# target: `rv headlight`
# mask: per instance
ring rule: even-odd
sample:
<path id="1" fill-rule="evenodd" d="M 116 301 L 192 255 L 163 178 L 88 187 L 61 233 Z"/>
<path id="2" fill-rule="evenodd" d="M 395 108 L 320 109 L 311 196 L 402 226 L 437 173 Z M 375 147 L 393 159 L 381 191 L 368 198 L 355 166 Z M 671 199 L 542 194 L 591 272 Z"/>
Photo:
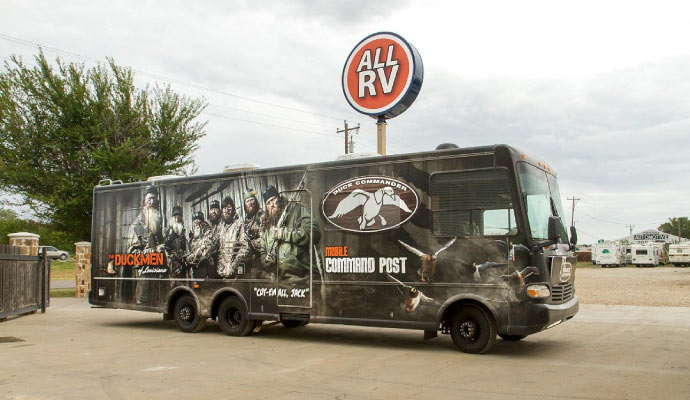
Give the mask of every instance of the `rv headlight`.
<path id="1" fill-rule="evenodd" d="M 544 284 L 533 284 L 527 286 L 526 291 L 529 297 L 536 298 L 546 298 L 550 296 L 550 291 L 548 286 Z"/>

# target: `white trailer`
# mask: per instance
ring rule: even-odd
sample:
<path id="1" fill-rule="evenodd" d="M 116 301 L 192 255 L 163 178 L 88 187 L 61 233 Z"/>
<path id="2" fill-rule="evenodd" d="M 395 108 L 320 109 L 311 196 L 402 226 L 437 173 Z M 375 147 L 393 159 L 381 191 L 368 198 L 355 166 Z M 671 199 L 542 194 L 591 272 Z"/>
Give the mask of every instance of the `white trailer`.
<path id="1" fill-rule="evenodd" d="M 596 243 L 595 248 L 596 252 L 592 253 L 597 255 L 595 263 L 604 267 L 621 266 L 625 266 L 625 250 L 624 245 L 614 242 L 606 242 L 602 243 Z"/>
<path id="2" fill-rule="evenodd" d="M 626 244 L 624 245 L 625 253 L 625 264 L 628 265 L 632 264 L 632 255 L 631 246 L 630 244 Z"/>
<path id="3" fill-rule="evenodd" d="M 663 265 L 669 264 L 669 244 L 660 242 L 655 242 L 655 243 L 659 248 L 660 251 L 659 256 L 659 262 L 662 266 Z"/>
<path id="4" fill-rule="evenodd" d="M 676 266 L 690 266 L 690 242 L 683 242 L 676 244 L 671 244 L 669 247 L 669 262 Z"/>
<path id="5" fill-rule="evenodd" d="M 631 247 L 632 259 L 632 263 L 636 266 L 649 266 L 654 267 L 659 265 L 659 260 L 661 251 L 659 247 L 654 243 L 641 243 L 639 244 L 633 244 Z"/>

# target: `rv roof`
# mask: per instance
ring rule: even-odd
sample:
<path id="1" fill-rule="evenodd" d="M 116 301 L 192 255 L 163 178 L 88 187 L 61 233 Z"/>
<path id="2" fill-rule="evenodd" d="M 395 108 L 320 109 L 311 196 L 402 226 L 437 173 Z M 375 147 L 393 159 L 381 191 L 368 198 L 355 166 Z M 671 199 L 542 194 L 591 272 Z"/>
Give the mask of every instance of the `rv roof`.
<path id="1" fill-rule="evenodd" d="M 523 153 L 511 146 L 503 144 L 492 145 L 452 149 L 436 150 L 431 150 L 422 152 L 398 154 L 367 158 L 355 158 L 335 161 L 331 161 L 309 164 L 303 164 L 257 169 L 251 169 L 252 173 L 260 174 L 267 173 L 277 173 L 304 170 L 308 168 L 313 169 L 329 168 L 339 166 L 357 165 L 363 163 L 385 163 L 411 159 L 429 159 L 445 157 L 450 157 L 456 155 L 484 154 L 485 155 L 494 154 L 497 148 L 503 148 L 512 154 L 516 159 L 520 159 L 536 166 L 539 163 L 537 159 Z M 240 171 L 190 176 L 184 178 L 207 179 L 213 179 L 226 176 Z M 141 182 L 134 182 L 121 185 L 117 185 L 120 189 L 124 186 L 138 186 L 144 184 Z M 101 190 L 107 190 L 108 186 L 97 186 L 96 189 Z"/>

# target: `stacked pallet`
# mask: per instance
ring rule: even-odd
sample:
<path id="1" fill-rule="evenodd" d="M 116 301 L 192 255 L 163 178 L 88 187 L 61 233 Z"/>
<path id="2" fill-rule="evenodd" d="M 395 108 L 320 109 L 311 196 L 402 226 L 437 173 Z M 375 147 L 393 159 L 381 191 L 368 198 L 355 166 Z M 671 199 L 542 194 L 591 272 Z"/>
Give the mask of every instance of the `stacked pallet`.
<path id="1" fill-rule="evenodd" d="M 90 242 L 75 242 L 76 249 L 75 254 L 75 274 L 76 284 L 75 297 L 80 298 L 84 298 L 88 297 L 89 290 L 91 289 L 91 246 Z"/>

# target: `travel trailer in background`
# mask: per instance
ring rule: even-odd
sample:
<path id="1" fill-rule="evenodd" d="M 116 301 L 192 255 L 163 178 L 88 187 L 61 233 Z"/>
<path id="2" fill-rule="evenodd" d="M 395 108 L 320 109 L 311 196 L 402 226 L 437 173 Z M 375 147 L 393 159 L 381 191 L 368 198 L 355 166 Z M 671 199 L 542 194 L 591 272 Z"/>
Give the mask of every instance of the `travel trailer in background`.
<path id="1" fill-rule="evenodd" d="M 625 266 L 625 245 L 615 242 L 595 243 L 593 250 L 593 255 L 596 254 L 596 260 L 595 264 L 605 267 L 620 266 Z"/>
<path id="2" fill-rule="evenodd" d="M 659 265 L 660 259 L 660 255 L 661 251 L 659 246 L 655 243 L 652 242 L 631 244 L 632 262 L 635 266 L 649 266 L 654 267 Z"/>
<path id="3" fill-rule="evenodd" d="M 662 242 L 655 242 L 655 244 L 659 249 L 659 263 L 660 265 L 664 265 L 669 264 L 669 244 Z"/>
<path id="4" fill-rule="evenodd" d="M 669 245 L 669 262 L 676 266 L 690 266 L 690 242 L 680 242 L 682 243 L 673 244 Z"/>
<path id="5" fill-rule="evenodd" d="M 632 263 L 632 257 L 631 244 L 627 243 L 626 243 L 624 244 L 623 244 L 625 252 L 625 265 L 631 265 Z"/>

